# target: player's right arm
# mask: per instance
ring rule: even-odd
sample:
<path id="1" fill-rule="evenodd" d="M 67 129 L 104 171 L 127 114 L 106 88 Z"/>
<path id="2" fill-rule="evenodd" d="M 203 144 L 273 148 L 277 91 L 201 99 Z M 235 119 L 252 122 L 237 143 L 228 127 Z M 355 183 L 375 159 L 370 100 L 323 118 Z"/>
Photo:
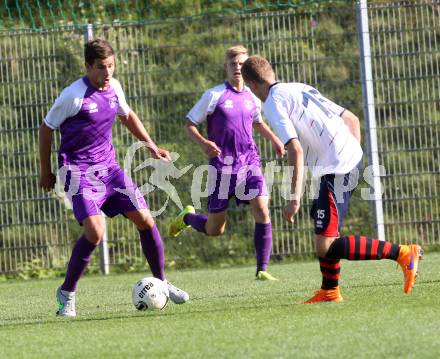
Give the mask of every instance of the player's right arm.
<path id="1" fill-rule="evenodd" d="M 187 120 L 185 126 L 185 131 L 189 138 L 202 149 L 202 150 L 209 158 L 213 158 L 219 155 L 221 152 L 215 142 L 209 140 L 202 136 L 198 130 L 195 124 L 189 120 Z"/>
<path id="2" fill-rule="evenodd" d="M 53 130 L 50 128 L 43 122 L 39 129 L 39 148 L 40 170 L 40 175 L 39 184 L 45 191 L 49 191 L 53 189 L 55 185 L 56 179 L 55 175 L 52 173 L 50 160 L 51 152 L 52 139 L 53 135 Z"/>
<path id="3" fill-rule="evenodd" d="M 206 120 L 208 115 L 213 113 L 217 105 L 219 99 L 225 88 L 226 87 L 222 84 L 211 89 L 205 92 L 199 100 L 189 112 L 186 117 L 187 120 L 184 127 L 186 133 L 191 140 L 200 147 L 205 154 L 210 158 L 218 156 L 221 152 L 216 143 L 205 138 L 198 130 L 197 126 Z"/>
<path id="4" fill-rule="evenodd" d="M 78 80 L 68 87 L 64 89 L 56 100 L 48 113 L 44 119 L 39 129 L 39 149 L 40 171 L 40 179 L 39 184 L 44 190 L 49 191 L 53 189 L 55 185 L 56 178 L 52 171 L 50 159 L 51 157 L 51 149 L 53 137 L 53 131 L 61 126 L 66 119 L 78 113 L 82 105 L 83 95 L 87 87 L 82 80 Z"/>

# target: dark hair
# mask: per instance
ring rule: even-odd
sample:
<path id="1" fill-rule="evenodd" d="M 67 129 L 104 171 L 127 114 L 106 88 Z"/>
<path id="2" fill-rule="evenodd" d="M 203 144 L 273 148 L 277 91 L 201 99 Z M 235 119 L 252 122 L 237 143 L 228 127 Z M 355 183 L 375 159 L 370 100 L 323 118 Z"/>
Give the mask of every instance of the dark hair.
<path id="1" fill-rule="evenodd" d="M 245 82 L 248 81 L 255 81 L 258 83 L 264 83 L 270 81 L 275 78 L 274 72 L 269 62 L 265 58 L 255 55 L 248 58 L 243 64 L 241 71 L 242 76 Z"/>
<path id="2" fill-rule="evenodd" d="M 84 58 L 86 63 L 93 66 L 95 59 L 105 59 L 111 56 L 115 55 L 114 51 L 110 44 L 104 39 L 98 38 L 87 42 L 84 46 Z"/>

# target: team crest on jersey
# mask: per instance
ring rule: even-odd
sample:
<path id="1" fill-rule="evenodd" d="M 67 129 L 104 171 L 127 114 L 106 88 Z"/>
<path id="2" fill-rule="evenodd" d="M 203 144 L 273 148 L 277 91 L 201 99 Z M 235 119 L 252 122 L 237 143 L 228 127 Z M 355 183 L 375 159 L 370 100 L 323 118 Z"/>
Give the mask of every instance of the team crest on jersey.
<path id="1" fill-rule="evenodd" d="M 250 100 L 245 100 L 244 105 L 247 110 L 252 110 L 253 106 L 253 102 Z"/>
<path id="2" fill-rule="evenodd" d="M 115 97 L 113 97 L 109 99 L 109 105 L 111 109 L 112 107 L 112 109 L 116 107 L 117 103 L 117 98 Z"/>
<path id="3" fill-rule="evenodd" d="M 232 109 L 234 107 L 233 105 L 233 101 L 229 99 L 227 100 L 226 100 L 224 104 L 224 108 Z"/>
<path id="4" fill-rule="evenodd" d="M 98 112 L 98 105 L 96 103 L 92 102 L 92 104 L 91 102 L 88 108 L 89 113 L 94 113 Z"/>

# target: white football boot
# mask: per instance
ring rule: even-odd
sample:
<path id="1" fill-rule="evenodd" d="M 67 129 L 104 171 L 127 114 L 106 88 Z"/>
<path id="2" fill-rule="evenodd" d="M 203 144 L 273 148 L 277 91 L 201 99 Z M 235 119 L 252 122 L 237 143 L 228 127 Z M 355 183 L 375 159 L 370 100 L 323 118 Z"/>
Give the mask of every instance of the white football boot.
<path id="1" fill-rule="evenodd" d="M 188 301 L 189 299 L 189 294 L 184 291 L 176 287 L 167 281 L 167 284 L 169 292 L 169 296 L 171 300 L 172 301 L 176 304 L 182 304 Z"/>
<path id="2" fill-rule="evenodd" d="M 57 302 L 58 306 L 58 310 L 56 313 L 57 316 L 74 317 L 76 316 L 75 305 L 75 292 L 70 292 L 62 290 L 61 287 L 58 287 L 56 293 Z"/>

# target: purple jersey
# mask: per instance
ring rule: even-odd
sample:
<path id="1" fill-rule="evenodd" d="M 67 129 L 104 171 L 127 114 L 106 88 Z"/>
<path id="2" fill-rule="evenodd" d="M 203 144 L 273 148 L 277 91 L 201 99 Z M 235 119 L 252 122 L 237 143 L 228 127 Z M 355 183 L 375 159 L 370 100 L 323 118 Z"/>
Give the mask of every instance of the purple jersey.
<path id="1" fill-rule="evenodd" d="M 252 134 L 252 126 L 254 122 L 258 123 L 262 121 L 260 111 L 261 103 L 246 86 L 241 92 L 236 90 L 227 82 L 224 83 L 206 91 L 200 99 L 187 115 L 187 119 L 197 125 L 207 120 L 208 126 L 208 139 L 216 143 L 221 151 L 220 155 L 210 160 L 210 164 L 214 166 L 217 170 L 221 172 L 224 166 L 231 166 L 231 173 L 238 173 L 241 168 L 247 165 L 255 165 L 260 166 L 260 158 Z"/>
<path id="2" fill-rule="evenodd" d="M 126 102 L 125 97 L 119 82 L 115 79 L 111 79 L 109 86 L 106 90 L 99 90 L 92 86 L 86 76 L 76 81 L 62 91 L 61 95 L 57 98 L 53 106 L 44 120 L 45 124 L 52 129 L 60 128 L 61 142 L 59 153 L 59 166 L 70 165 L 77 165 L 83 170 L 93 165 L 99 164 L 109 167 L 116 165 L 115 153 L 112 142 L 112 126 L 116 115 L 125 115 L 129 113 L 130 109 Z"/>

